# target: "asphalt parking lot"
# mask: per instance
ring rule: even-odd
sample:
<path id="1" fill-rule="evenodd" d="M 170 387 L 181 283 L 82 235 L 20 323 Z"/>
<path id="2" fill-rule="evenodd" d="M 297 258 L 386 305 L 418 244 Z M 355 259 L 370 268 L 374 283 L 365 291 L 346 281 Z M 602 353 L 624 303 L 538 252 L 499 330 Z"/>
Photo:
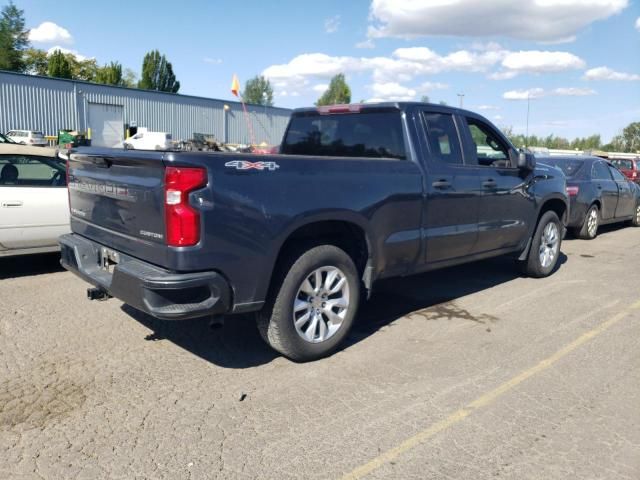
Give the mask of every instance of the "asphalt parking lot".
<path id="1" fill-rule="evenodd" d="M 223 328 L 211 329 L 206 321 L 161 323 L 125 307 L 118 301 L 86 302 L 86 284 L 58 267 L 56 255 L 0 259 L 0 479 L 184 478 L 467 478 L 558 479 L 577 478 L 640 479 L 640 270 L 637 259 L 640 248 L 640 229 L 608 228 L 594 241 L 566 240 L 561 267 L 551 278 L 538 280 L 521 277 L 508 259 L 497 259 L 381 284 L 362 313 L 345 349 L 330 358 L 310 364 L 295 364 L 275 354 L 262 342 L 250 318 L 230 319 Z"/>

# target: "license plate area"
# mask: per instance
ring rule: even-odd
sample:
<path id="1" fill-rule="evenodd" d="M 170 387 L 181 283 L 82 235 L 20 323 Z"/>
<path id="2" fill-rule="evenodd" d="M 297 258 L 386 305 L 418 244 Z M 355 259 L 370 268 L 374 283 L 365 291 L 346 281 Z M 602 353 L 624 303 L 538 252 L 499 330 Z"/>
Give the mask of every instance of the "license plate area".
<path id="1" fill-rule="evenodd" d="M 119 253 L 110 249 L 102 247 L 99 254 L 99 265 L 102 270 L 112 274 L 113 268 L 119 263 L 120 257 Z"/>

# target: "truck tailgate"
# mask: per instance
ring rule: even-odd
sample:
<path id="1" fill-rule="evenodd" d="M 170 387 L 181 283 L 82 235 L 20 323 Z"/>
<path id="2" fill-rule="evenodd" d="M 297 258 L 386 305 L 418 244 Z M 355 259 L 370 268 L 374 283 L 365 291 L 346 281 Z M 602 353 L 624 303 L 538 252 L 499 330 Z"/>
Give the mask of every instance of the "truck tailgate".
<path id="1" fill-rule="evenodd" d="M 165 249 L 156 247 L 165 244 L 164 195 L 164 173 L 163 154 L 159 152 L 136 152 L 134 156 L 125 151 L 93 149 L 90 151 L 70 153 L 68 164 L 68 181 L 71 218 L 73 230 L 84 236 L 113 247 L 139 258 L 145 258 L 156 263 L 161 263 L 156 253 Z M 148 253 L 155 250 L 155 254 Z"/>

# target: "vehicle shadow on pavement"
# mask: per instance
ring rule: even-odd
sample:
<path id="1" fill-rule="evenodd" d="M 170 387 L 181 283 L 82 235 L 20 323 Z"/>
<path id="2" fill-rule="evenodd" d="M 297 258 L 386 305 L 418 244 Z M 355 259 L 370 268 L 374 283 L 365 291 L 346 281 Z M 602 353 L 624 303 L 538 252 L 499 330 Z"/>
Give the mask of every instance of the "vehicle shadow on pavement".
<path id="1" fill-rule="evenodd" d="M 344 348 L 359 342 L 401 317 L 408 315 L 417 316 L 426 321 L 459 320 L 491 325 L 499 319 L 480 311 L 470 311 L 456 304 L 457 299 L 510 281 L 522 275 L 513 259 L 508 257 L 499 257 L 418 275 L 382 281 L 375 285 L 372 297 L 361 309 L 351 334 Z M 554 273 L 567 261 L 567 256 L 561 252 Z"/>
<path id="2" fill-rule="evenodd" d="M 513 259 L 502 257 L 414 276 L 387 280 L 378 283 L 370 300 L 362 305 L 353 329 L 342 348 L 344 349 L 356 344 L 401 317 L 410 314 L 418 315 L 428 321 L 445 320 L 461 320 L 490 325 L 499 319 L 481 312 L 471 312 L 455 304 L 456 299 L 505 283 L 522 276 Z M 124 304 L 123 311 L 152 331 L 145 339 L 149 341 L 167 340 L 209 362 L 225 368 L 244 369 L 268 363 L 279 356 L 260 337 L 252 315 L 229 316 L 223 327 L 211 328 L 208 318 L 179 321 L 161 321 Z M 567 261 L 567 256 L 561 253 L 556 270 Z"/>
<path id="3" fill-rule="evenodd" d="M 0 280 L 52 273 L 64 271 L 63 267 L 60 264 L 60 253 L 56 252 L 54 253 L 23 255 L 0 258 Z"/>
<path id="4" fill-rule="evenodd" d="M 278 356 L 262 339 L 259 334 L 252 315 L 239 315 L 227 317 L 223 325 L 212 326 L 209 318 L 203 318 L 175 321 L 165 321 L 156 319 L 125 304 L 121 307 L 124 312 L 151 330 L 153 332 L 144 338 L 148 341 L 156 341 L 167 340 L 207 361 L 222 367 L 238 369 L 250 368 L 268 363 Z"/>

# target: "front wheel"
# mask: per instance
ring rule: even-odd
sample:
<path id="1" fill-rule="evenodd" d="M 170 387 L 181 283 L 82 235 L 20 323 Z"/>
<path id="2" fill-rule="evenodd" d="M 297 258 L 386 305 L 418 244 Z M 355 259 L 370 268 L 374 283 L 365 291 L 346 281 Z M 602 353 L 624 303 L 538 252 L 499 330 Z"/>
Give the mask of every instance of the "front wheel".
<path id="1" fill-rule="evenodd" d="M 352 258 L 340 248 L 330 245 L 322 245 L 310 249 L 301 254 L 292 256 L 283 264 L 280 276 L 275 280 L 281 285 L 277 292 L 273 292 L 264 309 L 257 315 L 257 325 L 262 336 L 273 349 L 296 361 L 309 361 L 324 357 L 335 351 L 347 335 L 353 323 L 360 297 L 360 281 Z"/>
<path id="2" fill-rule="evenodd" d="M 559 256 L 562 237 L 562 227 L 559 219 L 556 213 L 552 211 L 547 211 L 541 217 L 536 228 L 532 241 L 531 247 L 526 261 L 524 265 L 524 272 L 529 276 L 537 278 L 545 277 L 552 273 L 556 266 Z"/>

